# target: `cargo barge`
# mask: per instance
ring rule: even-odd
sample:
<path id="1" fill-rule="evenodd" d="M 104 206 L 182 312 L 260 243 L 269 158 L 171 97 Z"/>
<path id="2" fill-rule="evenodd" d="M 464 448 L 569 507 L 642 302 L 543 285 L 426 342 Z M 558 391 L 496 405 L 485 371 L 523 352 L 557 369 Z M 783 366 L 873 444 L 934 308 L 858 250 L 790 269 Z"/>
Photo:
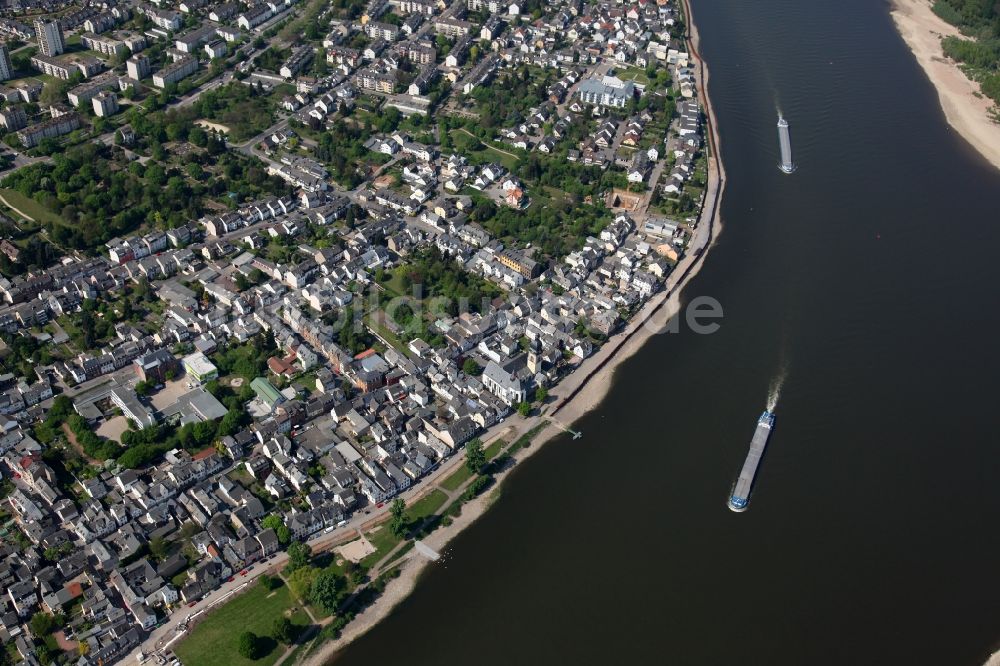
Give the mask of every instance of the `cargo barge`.
<path id="1" fill-rule="evenodd" d="M 753 487 L 756 474 L 769 437 L 773 428 L 775 419 L 774 414 L 769 411 L 765 410 L 758 420 L 756 429 L 751 442 L 749 451 L 740 474 L 734 486 L 727 505 L 732 511 L 741 512 L 746 510 Z"/>

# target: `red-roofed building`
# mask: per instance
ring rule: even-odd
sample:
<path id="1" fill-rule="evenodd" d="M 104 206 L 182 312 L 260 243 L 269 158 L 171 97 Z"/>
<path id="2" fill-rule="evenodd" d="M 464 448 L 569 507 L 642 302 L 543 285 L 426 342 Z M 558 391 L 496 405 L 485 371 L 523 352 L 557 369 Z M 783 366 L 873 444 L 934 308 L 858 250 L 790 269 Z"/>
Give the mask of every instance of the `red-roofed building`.
<path id="1" fill-rule="evenodd" d="M 297 358 L 294 352 L 283 358 L 273 357 L 269 358 L 267 364 L 270 371 L 276 375 L 290 377 L 297 373 L 298 368 L 295 365 Z"/>

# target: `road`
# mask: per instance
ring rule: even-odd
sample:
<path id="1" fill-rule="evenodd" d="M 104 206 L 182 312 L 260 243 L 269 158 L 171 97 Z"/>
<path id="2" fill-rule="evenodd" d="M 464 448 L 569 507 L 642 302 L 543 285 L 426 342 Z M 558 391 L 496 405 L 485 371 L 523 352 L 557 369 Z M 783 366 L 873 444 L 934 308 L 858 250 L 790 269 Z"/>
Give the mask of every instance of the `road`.
<path id="1" fill-rule="evenodd" d="M 654 191 L 667 164 L 667 158 L 664 156 L 656 162 L 649 179 L 648 184 L 648 189 L 644 194 L 636 212 L 632 216 L 637 225 L 640 226 L 646 220 Z"/>

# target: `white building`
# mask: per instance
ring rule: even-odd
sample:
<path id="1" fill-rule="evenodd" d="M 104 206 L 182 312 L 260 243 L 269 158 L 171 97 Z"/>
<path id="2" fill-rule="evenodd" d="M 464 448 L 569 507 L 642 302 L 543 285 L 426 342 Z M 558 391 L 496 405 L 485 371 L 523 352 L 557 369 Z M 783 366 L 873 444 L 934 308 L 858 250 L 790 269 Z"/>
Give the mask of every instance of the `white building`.
<path id="1" fill-rule="evenodd" d="M 513 374 L 490 359 L 482 375 L 483 384 L 488 390 L 509 405 L 513 405 L 526 401 L 527 392 L 521 381 Z"/>
<path id="2" fill-rule="evenodd" d="M 606 76 L 599 80 L 593 78 L 587 79 L 580 83 L 578 90 L 580 100 L 589 104 L 621 108 L 626 106 L 635 96 L 635 84 L 631 81 L 624 81 L 613 76 Z"/>
<path id="3" fill-rule="evenodd" d="M 93 107 L 95 114 L 99 117 L 107 117 L 113 115 L 118 112 L 119 106 L 116 93 L 106 90 L 97 94 L 92 100 Z"/>
<path id="4" fill-rule="evenodd" d="M 61 54 L 65 51 L 65 47 L 61 30 L 58 21 L 50 20 L 37 19 L 34 25 L 39 48 L 40 51 L 43 55 L 51 57 Z"/>

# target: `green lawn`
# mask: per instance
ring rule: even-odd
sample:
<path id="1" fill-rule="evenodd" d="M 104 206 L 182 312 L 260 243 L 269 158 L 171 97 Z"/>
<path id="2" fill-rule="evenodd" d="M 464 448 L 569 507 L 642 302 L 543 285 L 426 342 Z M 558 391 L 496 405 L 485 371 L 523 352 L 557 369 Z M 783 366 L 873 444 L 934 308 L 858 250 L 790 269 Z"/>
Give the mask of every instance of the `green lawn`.
<path id="1" fill-rule="evenodd" d="M 383 571 L 383 575 L 398 565 L 398 564 L 414 546 L 414 541 L 408 541 L 405 545 L 396 552 L 392 560 L 386 563 L 386 567 Z"/>
<path id="2" fill-rule="evenodd" d="M 494 161 L 499 161 L 504 167 L 510 171 L 515 171 L 519 163 L 520 159 L 510 151 L 503 150 L 484 144 L 486 154 Z"/>
<path id="3" fill-rule="evenodd" d="M 649 85 L 650 82 L 645 70 L 637 67 L 627 67 L 629 68 L 619 69 L 617 73 L 618 78 L 625 80 L 632 80 L 643 85 Z"/>
<path id="4" fill-rule="evenodd" d="M 467 150 L 462 153 L 474 164 L 481 164 L 494 162 L 498 162 L 510 171 L 514 171 L 517 167 L 520 160 L 512 150 L 503 149 L 499 149 L 482 142 L 482 148 L 475 150 Z M 471 136 L 468 132 L 460 127 L 451 131 L 452 135 L 457 134 L 467 136 Z"/>
<path id="5" fill-rule="evenodd" d="M 403 278 L 405 270 L 395 270 L 388 273 L 387 279 L 383 280 L 381 284 L 388 294 L 396 297 L 405 296 L 412 296 L 412 288 L 405 287 L 403 283 Z"/>
<path id="6" fill-rule="evenodd" d="M 367 533 L 366 537 L 376 550 L 359 562 L 360 566 L 369 569 L 382 559 L 394 548 L 398 545 L 401 539 L 395 536 L 389 528 L 388 523 Z"/>
<path id="7" fill-rule="evenodd" d="M 491 460 L 497 456 L 506 444 L 506 443 L 502 438 L 498 438 L 485 449 L 484 451 L 487 461 Z"/>
<path id="8" fill-rule="evenodd" d="M 375 316 L 368 316 L 366 322 L 373 331 L 401 353 L 408 357 L 412 357 L 413 353 L 405 342 L 397 335 L 391 331 Z"/>
<path id="9" fill-rule="evenodd" d="M 439 485 L 444 488 L 450 491 L 455 491 L 467 480 L 471 477 L 472 473 L 464 464 L 458 469 L 442 481 Z"/>
<path id="10" fill-rule="evenodd" d="M 245 631 L 251 631 L 262 637 L 267 637 L 271 632 L 274 621 L 294 606 L 287 587 L 283 586 L 272 592 L 260 585 L 254 585 L 249 591 L 236 596 L 216 610 L 212 611 L 188 636 L 174 647 L 174 651 L 185 666 L 267 666 L 274 663 L 283 652 L 284 647 L 268 639 L 270 650 L 264 657 L 255 661 L 245 659 L 239 655 L 237 647 L 239 635 Z M 297 608 L 290 615 L 291 621 L 304 627 L 310 622 L 302 609 Z"/>
<path id="11" fill-rule="evenodd" d="M 447 499 L 447 495 L 440 490 L 436 489 L 419 500 L 406 510 L 406 518 L 411 524 L 436 514 Z"/>
<path id="12" fill-rule="evenodd" d="M 57 223 L 62 222 L 61 217 L 49 210 L 33 199 L 25 196 L 16 190 L 8 189 L 0 189 L 0 194 L 11 206 L 20 210 L 23 214 L 28 216 L 39 222 L 50 222 Z M 14 215 L 19 217 L 16 212 Z"/>

